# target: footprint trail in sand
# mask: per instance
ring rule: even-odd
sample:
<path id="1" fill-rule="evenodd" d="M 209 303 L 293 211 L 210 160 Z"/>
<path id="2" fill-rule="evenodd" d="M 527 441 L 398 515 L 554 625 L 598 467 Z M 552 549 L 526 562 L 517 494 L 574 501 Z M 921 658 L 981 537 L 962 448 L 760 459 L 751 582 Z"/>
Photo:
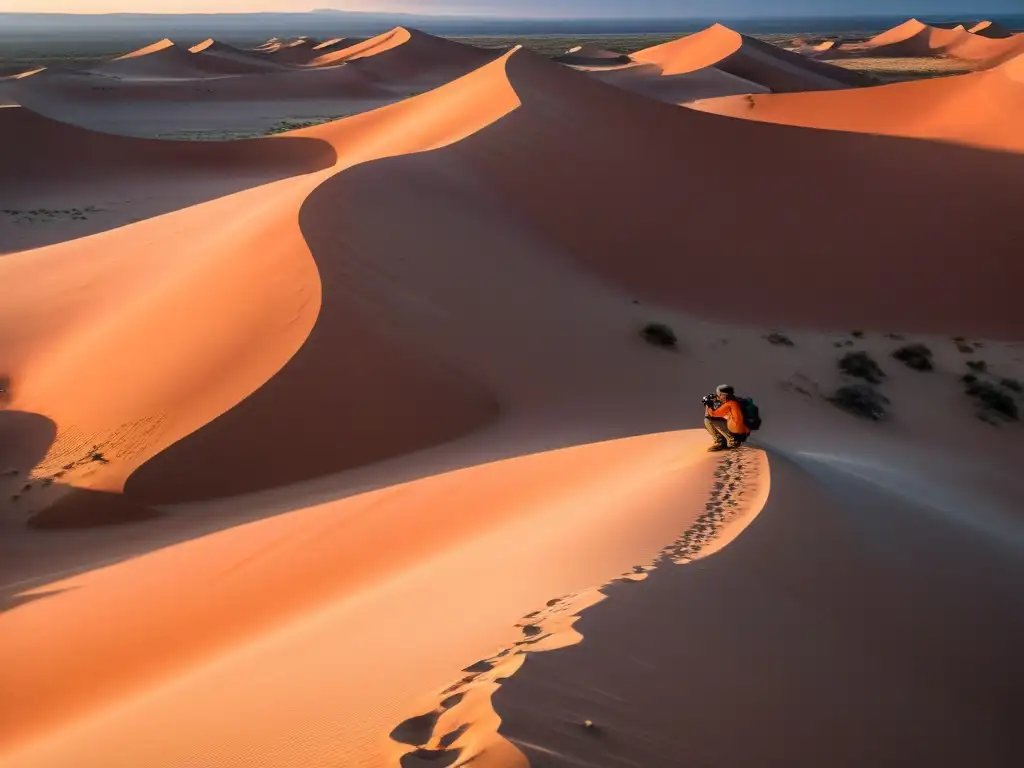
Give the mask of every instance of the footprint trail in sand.
<path id="1" fill-rule="evenodd" d="M 553 650 L 576 644 L 583 636 L 573 628 L 583 611 L 607 598 L 601 587 L 578 592 L 549 600 L 544 608 L 526 615 L 517 626 L 522 632 L 522 639 L 488 658 L 477 661 L 462 670 L 466 675 L 440 693 L 438 705 L 430 711 L 403 721 L 389 735 L 393 741 L 412 749 L 399 754 L 396 764 L 400 768 L 465 765 L 476 761 L 485 748 L 506 754 L 519 752 L 498 734 L 500 719 L 491 704 L 491 698 L 505 680 L 514 675 L 523 664 L 526 654 Z M 722 455 L 703 512 L 680 537 L 663 549 L 652 563 L 636 566 L 609 582 L 643 582 L 650 571 L 667 564 L 683 565 L 712 554 L 728 544 L 741 530 L 739 524 L 749 522 L 760 508 L 750 502 L 757 497 L 759 471 L 765 458 L 762 451 L 747 446 Z M 586 728 L 599 728 L 588 722 L 579 724 Z"/>

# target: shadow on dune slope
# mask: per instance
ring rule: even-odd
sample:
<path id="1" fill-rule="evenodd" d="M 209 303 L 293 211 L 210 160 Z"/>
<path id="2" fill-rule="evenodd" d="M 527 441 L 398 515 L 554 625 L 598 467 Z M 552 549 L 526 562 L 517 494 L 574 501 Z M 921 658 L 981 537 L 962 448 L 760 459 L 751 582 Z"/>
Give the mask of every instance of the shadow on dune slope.
<path id="1" fill-rule="evenodd" d="M 1018 587 L 1024 574 L 1019 554 L 997 539 L 983 538 L 921 507 L 822 466 L 799 466 L 784 457 L 772 456 L 772 490 L 764 509 L 740 537 L 714 556 L 682 567 L 657 569 L 641 584 L 618 586 L 573 626 L 585 639 L 573 647 L 528 656 L 522 668 L 493 697 L 503 735 L 542 765 L 627 764 L 654 766 L 693 764 L 739 768 L 768 765 L 857 767 L 866 765 L 1001 766 L 1017 765 L 1022 754 L 1010 720 L 1016 697 L 1012 675 L 1024 636 L 1024 604 Z M 585 717 L 599 725 L 603 739 L 578 726 Z"/>
<path id="2" fill-rule="evenodd" d="M 689 106 L 700 110 L 750 120 L 796 125 L 820 129 L 932 139 L 1013 152 L 1024 152 L 1024 86 L 1016 76 L 1015 69 L 1024 56 L 989 70 L 956 76 L 891 84 L 852 92 L 827 92 L 759 95 L 749 98 L 728 97 L 705 100 Z"/>
<path id="3" fill-rule="evenodd" d="M 1011 246 L 1024 235 L 1013 190 L 1024 181 L 1023 156 L 912 139 L 839 133 L 731 119 L 675 108 L 616 89 L 520 50 L 507 60 L 507 77 L 522 104 L 498 122 L 441 151 L 486 181 L 512 208 L 570 256 L 630 291 L 701 316 L 736 322 L 842 328 L 863 326 L 939 332 L 969 332 L 999 337 L 1024 333 L 1024 319 L 1004 311 L 1017 302 L 1024 269 Z M 720 260 L 729 258 L 744 276 L 743 300 L 729 301 L 707 285 Z M 588 193 L 611 188 L 618 194 Z"/>
<path id="4" fill-rule="evenodd" d="M 1017 290 L 1012 280 L 992 281 L 989 276 L 1017 269 L 1007 260 L 1017 223 L 1013 198 L 988 194 L 1024 178 L 1024 158 L 922 141 L 832 133 L 728 119 L 672 108 L 615 89 L 520 51 L 481 76 L 494 89 L 511 86 L 521 103 L 459 141 L 431 151 L 430 171 L 411 174 L 422 196 L 452 196 L 448 173 L 483 184 L 514 212 L 504 225 L 536 229 L 565 254 L 614 284 L 694 314 L 734 322 L 844 327 L 865 326 L 956 332 L 966 329 L 995 336 L 1022 330 L 1005 311 Z M 386 189 L 414 158 L 400 155 L 343 171 L 320 186 L 302 208 L 301 224 L 323 280 L 324 306 L 308 341 L 286 367 L 246 400 L 147 463 L 127 483 L 126 492 L 151 503 L 210 498 L 294 482 L 407 452 L 463 433 L 493 413 L 490 397 L 430 359 L 437 347 L 399 348 L 370 321 L 359 278 L 350 279 L 351 243 L 384 238 L 345 218 L 345 197 L 354 190 Z M 715 260 L 730 258 L 752 287 L 739 302 L 727 301 L 706 286 Z M 463 248 L 455 226 L 421 243 L 416 259 Z M 828 190 L 795 182 L 828 168 Z M 412 289 L 410 273 L 383 276 L 401 290 Z M 610 187 L 628 191 L 628 201 L 617 195 L 579 193 Z M 571 190 L 541 182 L 551 176 L 570 181 Z M 498 221 L 492 237 L 503 237 Z"/>
<path id="5" fill-rule="evenodd" d="M 55 438 L 57 430 L 56 424 L 47 417 L 37 414 L 14 410 L 0 410 L 0 482 L 11 481 L 22 482 L 27 473 L 46 455 Z M 10 385 L 3 379 L 5 391 Z"/>
<path id="6" fill-rule="evenodd" d="M 138 469 L 127 481 L 124 492 L 133 498 L 154 503 L 170 503 L 222 497 L 284 485 L 370 463 L 453 439 L 494 416 L 496 404 L 476 383 L 403 338 L 372 323 L 360 306 L 359 288 L 347 279 L 345 234 L 335 230 L 340 185 L 347 180 L 336 175 L 311 194 L 301 209 L 299 224 L 313 254 L 322 285 L 321 308 L 312 331 L 298 352 L 281 370 L 250 396 L 194 433 L 172 445 Z"/>
<path id="7" fill-rule="evenodd" d="M 336 163 L 336 153 L 329 144 L 309 137 L 281 137 L 213 143 L 168 141 L 117 136 L 96 132 L 49 119 L 22 107 L 0 109 L 0 228 L 0 252 L 36 248 L 105 231 L 146 218 L 181 209 L 267 183 L 327 168 Z"/>

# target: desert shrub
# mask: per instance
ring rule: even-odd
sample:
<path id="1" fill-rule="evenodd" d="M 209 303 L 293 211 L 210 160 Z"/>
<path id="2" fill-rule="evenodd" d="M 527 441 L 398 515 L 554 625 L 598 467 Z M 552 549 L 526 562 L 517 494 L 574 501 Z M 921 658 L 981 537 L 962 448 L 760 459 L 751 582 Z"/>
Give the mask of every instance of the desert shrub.
<path id="1" fill-rule="evenodd" d="M 983 373 L 986 372 L 988 367 L 986 362 L 983 360 L 974 360 L 966 362 L 967 367 L 974 371 Z"/>
<path id="2" fill-rule="evenodd" d="M 968 395 L 976 399 L 983 412 L 994 412 L 1010 420 L 1019 420 L 1018 406 L 1013 397 L 1007 394 L 989 382 L 977 380 L 968 384 L 965 390 Z"/>
<path id="3" fill-rule="evenodd" d="M 891 401 L 868 384 L 852 384 L 840 387 L 828 400 L 841 409 L 856 416 L 876 421 L 884 419 L 886 415 L 886 405 Z"/>
<path id="4" fill-rule="evenodd" d="M 774 345 L 784 346 L 788 346 L 790 347 L 795 346 L 794 342 L 787 336 L 779 332 L 774 331 L 764 336 L 764 337 L 768 342 Z"/>
<path id="5" fill-rule="evenodd" d="M 879 384 L 886 375 L 876 362 L 865 351 L 849 352 L 841 358 L 838 363 L 840 369 L 849 376 L 863 379 L 874 384 Z"/>
<path id="6" fill-rule="evenodd" d="M 1002 378 L 999 383 L 1005 388 L 1018 393 L 1024 393 L 1024 385 L 1022 385 L 1020 381 L 1012 378 Z"/>
<path id="7" fill-rule="evenodd" d="M 963 354 L 969 354 L 974 352 L 974 348 L 965 342 L 957 341 L 956 346 L 958 351 Z"/>
<path id="8" fill-rule="evenodd" d="M 961 376 L 961 381 L 966 384 L 970 384 L 978 381 L 978 377 L 974 374 L 968 373 Z"/>
<path id="9" fill-rule="evenodd" d="M 663 348 L 674 349 L 677 347 L 678 341 L 676 334 L 670 327 L 662 323 L 649 323 L 642 329 L 641 334 L 646 341 L 651 344 Z"/>
<path id="10" fill-rule="evenodd" d="M 863 338 L 865 334 L 864 335 L 864 331 L 860 330 L 853 330 L 850 334 L 856 338 Z"/>
<path id="11" fill-rule="evenodd" d="M 926 346 L 922 344 L 909 344 L 895 350 L 892 355 L 895 359 L 899 360 L 912 369 L 920 371 L 930 371 L 934 369 L 932 358 L 932 351 Z"/>
<path id="12" fill-rule="evenodd" d="M 904 336 L 898 333 L 889 332 L 885 334 L 886 337 L 893 340 L 903 340 Z"/>

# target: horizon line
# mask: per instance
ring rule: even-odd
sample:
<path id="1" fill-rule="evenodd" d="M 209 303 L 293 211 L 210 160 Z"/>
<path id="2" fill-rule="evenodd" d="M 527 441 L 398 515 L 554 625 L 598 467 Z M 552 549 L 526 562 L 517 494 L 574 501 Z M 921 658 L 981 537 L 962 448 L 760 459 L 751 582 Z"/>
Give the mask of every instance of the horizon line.
<path id="1" fill-rule="evenodd" d="M 195 11 L 191 12 L 131 11 L 81 12 L 67 11 L 0 11 L 0 16 L 64 16 L 87 17 L 122 16 L 245 16 L 337 14 L 342 15 L 370 17 L 404 17 L 477 20 L 540 21 L 625 21 L 648 20 L 652 21 L 707 20 L 719 18 L 748 19 L 790 19 L 797 20 L 833 18 L 905 18 L 909 20 L 922 17 L 961 17 L 960 13 L 949 11 L 942 13 L 920 13 L 906 15 L 898 13 L 847 13 L 831 12 L 808 14 L 744 14 L 728 13 L 713 15 L 691 15 L 687 14 L 657 15 L 550 16 L 460 13 L 440 13 L 397 11 L 360 11 L 328 8 L 299 11 L 280 10 L 256 11 Z M 988 16 L 1024 16 L 1023 12 L 965 10 L 972 19 Z"/>

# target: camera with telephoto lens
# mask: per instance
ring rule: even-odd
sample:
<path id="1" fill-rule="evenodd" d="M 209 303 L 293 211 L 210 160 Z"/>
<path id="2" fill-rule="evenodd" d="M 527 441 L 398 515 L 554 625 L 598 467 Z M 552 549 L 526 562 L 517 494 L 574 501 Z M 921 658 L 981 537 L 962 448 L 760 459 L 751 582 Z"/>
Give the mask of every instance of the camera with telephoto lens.
<path id="1" fill-rule="evenodd" d="M 704 406 L 713 409 L 719 407 L 719 402 L 717 394 L 708 394 L 702 397 L 702 402 Z"/>

